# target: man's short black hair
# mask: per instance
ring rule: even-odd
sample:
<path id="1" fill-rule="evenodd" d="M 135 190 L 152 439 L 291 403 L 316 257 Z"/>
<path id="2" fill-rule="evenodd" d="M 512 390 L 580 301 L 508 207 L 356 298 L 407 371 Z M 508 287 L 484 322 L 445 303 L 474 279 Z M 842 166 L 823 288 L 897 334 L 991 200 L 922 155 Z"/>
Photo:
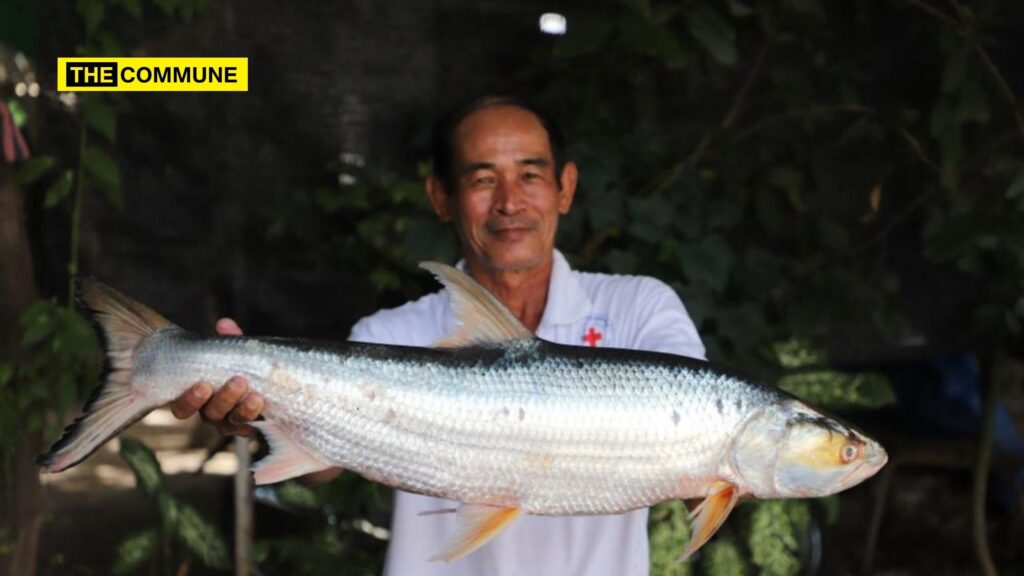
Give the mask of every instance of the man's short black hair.
<path id="1" fill-rule="evenodd" d="M 462 104 L 453 108 L 439 118 L 433 127 L 432 142 L 433 172 L 448 193 L 456 189 L 453 171 L 455 158 L 454 135 L 459 124 L 469 116 L 477 111 L 494 106 L 513 106 L 531 113 L 536 117 L 547 133 L 550 147 L 553 157 L 556 180 L 560 188 L 560 178 L 565 161 L 564 156 L 565 143 L 564 136 L 556 122 L 539 107 L 518 97 L 506 95 L 487 95 Z"/>

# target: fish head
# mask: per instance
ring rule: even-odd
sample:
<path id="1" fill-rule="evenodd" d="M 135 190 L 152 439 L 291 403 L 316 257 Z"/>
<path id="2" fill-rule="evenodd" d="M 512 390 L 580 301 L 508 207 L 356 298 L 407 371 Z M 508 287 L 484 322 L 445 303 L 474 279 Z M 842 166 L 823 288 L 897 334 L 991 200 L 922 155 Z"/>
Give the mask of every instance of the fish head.
<path id="1" fill-rule="evenodd" d="M 763 498 L 818 497 L 834 494 L 853 486 L 872 476 L 885 465 L 889 457 L 880 444 L 852 427 L 820 413 L 793 399 L 783 404 L 766 407 L 746 421 L 733 445 L 733 469 L 743 478 L 749 491 Z"/>

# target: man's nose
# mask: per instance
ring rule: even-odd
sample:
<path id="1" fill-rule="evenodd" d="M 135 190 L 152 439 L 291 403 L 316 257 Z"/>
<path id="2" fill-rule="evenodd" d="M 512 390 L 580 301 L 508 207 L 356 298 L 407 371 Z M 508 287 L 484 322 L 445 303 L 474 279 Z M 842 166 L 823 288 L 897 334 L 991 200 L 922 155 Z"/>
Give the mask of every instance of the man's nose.
<path id="1" fill-rule="evenodd" d="M 495 189 L 494 207 L 499 213 L 506 214 L 512 214 L 517 212 L 522 208 L 523 202 L 523 191 L 521 186 L 517 180 L 513 178 L 501 178 L 498 183 Z"/>

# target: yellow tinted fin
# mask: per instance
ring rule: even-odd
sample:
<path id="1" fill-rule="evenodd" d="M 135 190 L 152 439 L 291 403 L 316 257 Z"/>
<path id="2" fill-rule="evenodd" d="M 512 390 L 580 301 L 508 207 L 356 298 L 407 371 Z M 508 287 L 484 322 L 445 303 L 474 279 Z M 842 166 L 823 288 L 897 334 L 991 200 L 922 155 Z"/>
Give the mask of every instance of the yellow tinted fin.
<path id="1" fill-rule="evenodd" d="M 420 267 L 430 271 L 448 290 L 453 311 L 462 325 L 449 335 L 434 343 L 434 346 L 452 348 L 480 344 L 495 344 L 533 338 L 533 334 L 490 292 L 466 274 L 450 266 L 436 262 L 421 262 Z"/>
<path id="2" fill-rule="evenodd" d="M 470 553 L 486 543 L 495 536 L 512 521 L 521 515 L 521 509 L 475 504 L 462 504 L 456 514 L 456 531 L 445 548 L 431 559 L 452 562 Z"/>
<path id="3" fill-rule="evenodd" d="M 692 527 L 690 542 L 677 560 L 678 563 L 687 559 L 710 539 L 729 515 L 735 504 L 739 495 L 739 491 L 734 485 L 724 481 L 718 481 L 710 486 L 707 496 L 689 515 L 689 519 L 697 518 Z"/>

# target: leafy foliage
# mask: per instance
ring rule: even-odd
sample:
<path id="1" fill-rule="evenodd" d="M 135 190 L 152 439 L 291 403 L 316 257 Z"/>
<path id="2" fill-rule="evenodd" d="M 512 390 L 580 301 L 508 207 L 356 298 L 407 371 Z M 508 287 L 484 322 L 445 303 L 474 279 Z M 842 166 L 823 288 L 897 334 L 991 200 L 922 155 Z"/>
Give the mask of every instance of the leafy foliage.
<path id="1" fill-rule="evenodd" d="M 295 482 L 287 482 L 269 488 L 284 507 L 300 512 L 313 512 L 323 518 L 319 530 L 309 535 L 268 538 L 257 542 L 257 559 L 262 565 L 274 567 L 283 573 L 315 576 L 319 574 L 333 573 L 357 576 L 381 573 L 385 542 L 381 539 L 387 531 L 367 519 L 372 518 L 379 524 L 383 523 L 392 492 L 353 474 L 344 474 L 337 480 L 311 489 Z"/>
<path id="2" fill-rule="evenodd" d="M 431 259 L 452 260 L 456 252 L 455 237 L 437 221 L 424 194 L 421 180 L 341 164 L 329 166 L 339 179 L 336 185 L 319 187 L 310 192 L 298 192 L 286 201 L 268 208 L 266 216 L 270 223 L 268 234 L 285 247 L 280 256 L 285 261 L 298 255 L 321 266 L 346 270 L 348 274 L 366 276 L 375 289 L 399 300 L 418 295 L 432 282 L 427 275 L 416 273 L 418 261 Z M 425 165 L 420 167 L 421 175 L 428 169 Z M 296 243 L 303 248 L 294 251 Z"/>
<path id="3" fill-rule="evenodd" d="M 22 435 L 41 433 L 48 438 L 54 438 L 61 428 L 64 414 L 71 409 L 87 390 L 87 383 L 94 382 L 100 367 L 95 334 L 88 322 L 75 311 L 50 300 L 38 300 L 24 311 L 19 322 L 22 333 L 23 359 L 16 365 L 8 363 L 0 364 L 0 456 L 5 463 Z"/>
<path id="4" fill-rule="evenodd" d="M 807 529 L 810 519 L 807 500 L 774 500 L 762 502 L 751 513 L 748 541 L 753 563 L 761 569 L 761 573 L 772 576 L 794 574 L 798 572 L 800 567 L 798 552 L 797 534 Z"/>
<path id="5" fill-rule="evenodd" d="M 166 479 L 153 452 L 142 443 L 129 438 L 121 438 L 120 454 L 135 475 L 137 486 L 154 504 L 160 519 L 159 525 L 128 537 L 118 545 L 116 558 L 112 571 L 116 574 L 138 573 L 147 563 L 154 565 L 160 573 L 168 573 L 171 567 L 179 566 L 184 558 L 195 558 L 210 568 L 227 569 L 230 565 L 230 556 L 228 547 L 217 528 L 201 516 L 195 508 L 178 500 L 169 492 Z"/>

